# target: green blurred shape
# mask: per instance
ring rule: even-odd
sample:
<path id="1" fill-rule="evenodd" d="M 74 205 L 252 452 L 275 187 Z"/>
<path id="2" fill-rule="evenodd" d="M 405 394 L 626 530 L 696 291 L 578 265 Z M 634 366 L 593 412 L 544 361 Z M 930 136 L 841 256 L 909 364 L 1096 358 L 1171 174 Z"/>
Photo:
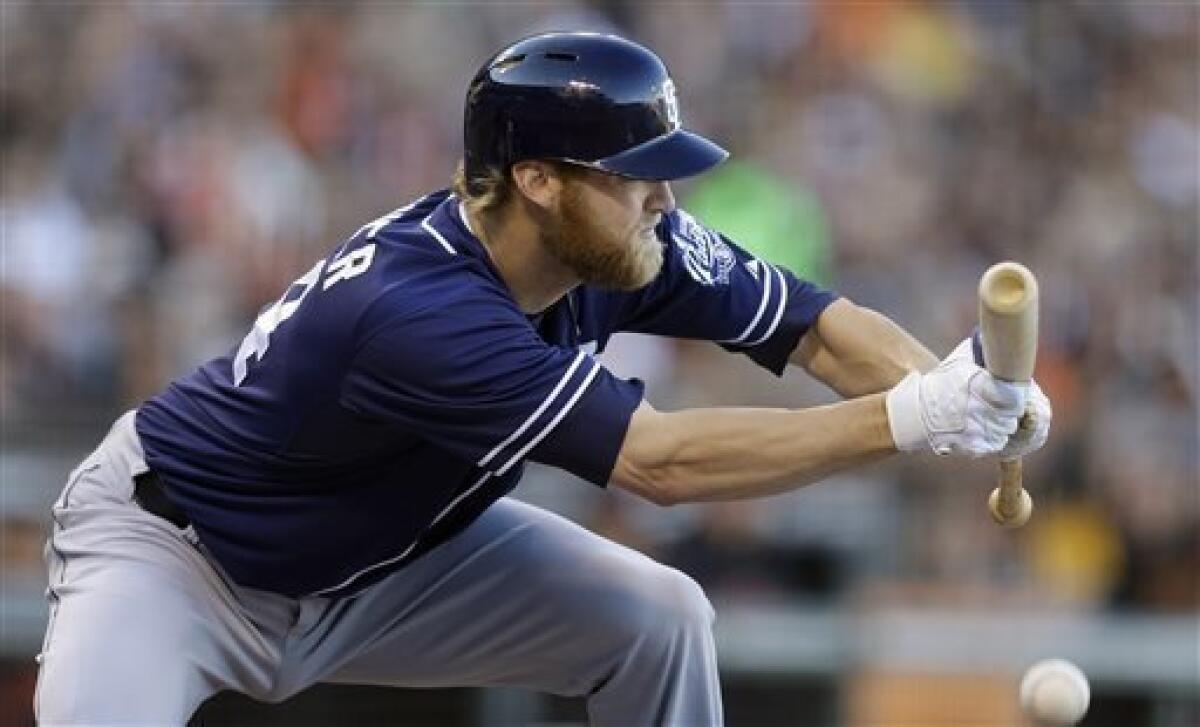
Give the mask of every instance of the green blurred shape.
<path id="1" fill-rule="evenodd" d="M 802 278 L 827 286 L 832 283 L 832 265 L 827 223 L 820 202 L 814 194 L 774 175 L 753 161 L 729 161 L 698 180 L 687 200 L 686 209 L 708 226 L 719 231 L 758 257 L 787 268 Z"/>

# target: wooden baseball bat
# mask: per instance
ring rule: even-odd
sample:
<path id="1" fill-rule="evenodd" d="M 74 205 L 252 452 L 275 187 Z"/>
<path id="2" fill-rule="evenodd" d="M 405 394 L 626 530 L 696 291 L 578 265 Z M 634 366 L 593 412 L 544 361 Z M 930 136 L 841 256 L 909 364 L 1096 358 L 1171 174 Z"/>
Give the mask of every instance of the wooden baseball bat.
<path id="1" fill-rule="evenodd" d="M 979 283 L 979 321 L 985 368 L 995 377 L 1010 382 L 1027 382 L 1031 380 L 1035 363 L 1038 334 L 1038 286 L 1035 276 L 1024 266 L 1011 260 L 994 265 L 985 272 Z M 1022 464 L 1020 458 L 1001 460 L 999 483 L 989 498 L 989 510 L 994 520 L 1006 528 L 1017 528 L 1026 523 L 1032 512 L 1032 499 L 1022 487 Z M 1027 412 L 1020 426 L 1031 426 L 1032 422 Z"/>

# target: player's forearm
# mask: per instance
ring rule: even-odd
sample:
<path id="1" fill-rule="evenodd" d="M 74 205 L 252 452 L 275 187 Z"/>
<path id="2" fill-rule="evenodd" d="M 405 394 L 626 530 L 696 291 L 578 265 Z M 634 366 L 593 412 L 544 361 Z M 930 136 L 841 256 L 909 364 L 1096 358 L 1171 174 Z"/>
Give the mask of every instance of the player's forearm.
<path id="1" fill-rule="evenodd" d="M 751 498 L 790 490 L 820 479 L 835 472 L 869 463 L 895 452 L 882 393 L 830 405 L 800 410 L 715 408 L 662 413 L 638 410 L 613 478 L 616 483 L 660 504 Z"/>
<path id="2" fill-rule="evenodd" d="M 928 371 L 937 365 L 938 359 L 923 345 L 894 322 L 877 312 L 854 304 L 848 300 L 842 299 L 828 306 L 791 356 L 791 362 L 804 367 L 807 371 L 846 398 L 888 390 L 911 371 Z"/>

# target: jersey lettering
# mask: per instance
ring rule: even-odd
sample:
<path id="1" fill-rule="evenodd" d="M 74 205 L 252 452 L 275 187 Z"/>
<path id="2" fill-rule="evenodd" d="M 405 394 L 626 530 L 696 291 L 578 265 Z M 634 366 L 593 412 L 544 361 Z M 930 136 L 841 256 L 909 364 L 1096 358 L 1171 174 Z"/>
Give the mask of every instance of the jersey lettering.
<path id="1" fill-rule="evenodd" d="M 360 275 L 367 270 L 373 261 L 376 245 L 372 243 L 336 260 L 329 265 L 328 275 L 323 282 L 322 289 L 327 290 L 334 284 Z"/>
<path id="2" fill-rule="evenodd" d="M 324 259 L 316 263 L 306 274 L 291 285 L 280 300 L 262 312 L 257 318 L 251 330 L 243 340 L 233 359 L 234 386 L 241 386 L 248 373 L 248 366 L 251 356 L 260 361 L 269 348 L 271 333 L 283 322 L 292 316 L 318 280 L 324 264 Z"/>

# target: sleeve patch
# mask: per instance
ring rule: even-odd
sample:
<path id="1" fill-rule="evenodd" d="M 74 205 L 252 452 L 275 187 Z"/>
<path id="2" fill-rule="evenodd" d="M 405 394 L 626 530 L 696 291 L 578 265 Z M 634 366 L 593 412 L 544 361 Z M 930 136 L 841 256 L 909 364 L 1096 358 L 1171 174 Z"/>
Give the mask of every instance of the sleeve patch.
<path id="1" fill-rule="evenodd" d="M 728 286 L 730 273 L 737 261 L 734 253 L 718 234 L 704 227 L 688 213 L 678 210 L 677 215 L 679 228 L 671 233 L 685 268 L 692 278 L 704 286 Z"/>

